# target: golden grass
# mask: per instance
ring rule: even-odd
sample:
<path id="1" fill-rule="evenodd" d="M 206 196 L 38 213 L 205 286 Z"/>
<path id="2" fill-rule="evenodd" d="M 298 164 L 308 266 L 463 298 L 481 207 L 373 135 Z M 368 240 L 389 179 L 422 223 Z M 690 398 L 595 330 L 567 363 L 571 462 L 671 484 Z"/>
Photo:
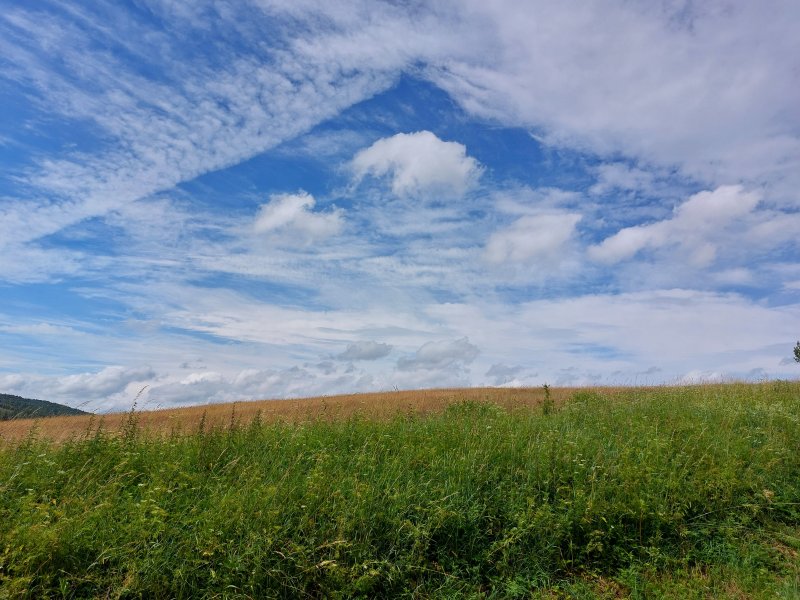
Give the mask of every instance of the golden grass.
<path id="1" fill-rule="evenodd" d="M 196 431 L 204 415 L 206 428 L 228 426 L 232 419 L 238 424 L 247 425 L 258 415 L 265 422 L 302 422 L 320 419 L 345 419 L 356 415 L 369 419 L 388 419 L 400 414 L 423 414 L 440 412 L 452 403 L 466 400 L 491 402 L 508 409 L 534 407 L 540 404 L 544 398 L 544 390 L 540 388 L 466 388 L 462 389 L 437 389 L 326 396 L 302 399 L 249 401 L 137 412 L 137 427 L 150 434 L 167 435 L 172 432 L 189 433 Z M 130 418 L 130 412 L 99 415 L 87 415 L 14 420 L 0 422 L 0 441 L 15 442 L 23 440 L 35 429 L 37 437 L 59 442 L 86 435 L 92 435 L 99 429 L 112 434 L 121 432 Z M 553 402 L 559 404 L 575 392 L 575 388 L 551 388 Z"/>

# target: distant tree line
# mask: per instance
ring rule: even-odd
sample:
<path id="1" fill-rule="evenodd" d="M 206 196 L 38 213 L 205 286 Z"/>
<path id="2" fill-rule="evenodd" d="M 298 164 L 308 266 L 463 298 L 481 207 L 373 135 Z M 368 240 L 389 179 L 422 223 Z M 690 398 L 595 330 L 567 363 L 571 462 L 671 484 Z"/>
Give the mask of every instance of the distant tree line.
<path id="1" fill-rule="evenodd" d="M 0 421 L 5 420 L 28 418 L 87 414 L 86 412 L 60 404 L 36 399 L 29 399 L 14 395 L 8 394 L 0 394 Z"/>

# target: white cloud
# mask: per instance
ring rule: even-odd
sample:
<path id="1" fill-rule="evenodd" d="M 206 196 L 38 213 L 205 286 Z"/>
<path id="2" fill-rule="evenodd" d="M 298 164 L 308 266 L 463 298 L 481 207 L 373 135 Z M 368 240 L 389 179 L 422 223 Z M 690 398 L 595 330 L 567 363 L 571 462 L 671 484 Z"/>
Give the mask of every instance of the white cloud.
<path id="1" fill-rule="evenodd" d="M 625 228 L 589 249 L 589 256 L 596 261 L 610 264 L 630 259 L 642 250 L 666 247 L 678 247 L 684 250 L 691 263 L 699 267 L 705 267 L 714 262 L 718 249 L 714 242 L 729 226 L 741 223 L 742 219 L 754 211 L 761 200 L 761 194 L 747 191 L 741 186 L 732 186 L 722 186 L 713 191 L 705 191 L 697 193 L 675 209 L 673 217 L 656 223 Z"/>
<path id="2" fill-rule="evenodd" d="M 527 125 L 537 130 L 537 137 L 551 143 L 612 156 L 616 153 L 666 167 L 677 166 L 683 174 L 699 178 L 713 186 L 744 180 L 755 185 L 770 182 L 786 204 L 798 205 L 794 192 L 800 185 L 800 148 L 797 73 L 800 44 L 794 31 L 800 18 L 800 6 L 792 0 L 772 0 L 757 4 L 722 1 L 711 4 L 601 2 L 577 8 L 565 2 L 539 2 L 521 9 L 515 0 L 501 0 L 489 3 L 474 0 L 462 8 L 465 14 L 484 23 L 487 36 L 478 53 L 431 68 L 431 78 L 450 92 L 468 112 L 511 125 Z"/>
<path id="3" fill-rule="evenodd" d="M 191 373 L 182 379 L 179 383 L 182 385 L 190 386 L 195 384 L 206 383 L 219 383 L 224 381 L 224 376 L 218 372 L 210 371 L 204 371 L 200 372 L 195 372 Z"/>
<path id="4" fill-rule="evenodd" d="M 650 192 L 655 184 L 656 177 L 653 172 L 621 163 L 606 163 L 596 167 L 597 181 L 589 190 L 591 194 L 603 194 L 617 190 L 640 192 Z"/>
<path id="5" fill-rule="evenodd" d="M 0 241 L 0 279 L 12 283 L 36 283 L 53 280 L 53 273 L 57 273 L 61 276 L 67 276 L 79 273 L 85 269 L 88 261 L 86 256 L 79 252 L 62 249 L 56 252 L 27 245 L 8 242 L 4 247 Z M 0 230 L 4 226 L 3 220 L 6 215 L 0 208 Z"/>
<path id="6" fill-rule="evenodd" d="M 493 233 L 486 244 L 485 253 L 486 258 L 490 263 L 501 264 L 512 262 L 526 262 L 535 263 L 541 261 L 548 263 L 557 263 L 563 258 L 565 247 L 573 237 L 576 226 L 582 215 L 571 213 L 561 214 L 548 214 L 521 217 L 509 227 Z"/>
<path id="7" fill-rule="evenodd" d="M 242 41 L 239 54 L 224 46 L 217 52 L 179 56 L 183 47 L 175 40 L 192 35 L 193 22 L 178 20 L 169 23 L 174 39 L 117 7 L 100 17 L 89 9 L 81 12 L 81 26 L 52 14 L 11 11 L 1 18 L 0 52 L 15 66 L 10 76 L 46 117 L 91 122 L 105 145 L 99 153 L 61 151 L 14 175 L 28 186 L 31 196 L 8 202 L 0 211 L 0 256 L 9 257 L 8 264 L 0 260 L 0 275 L 24 281 L 34 278 L 16 271 L 24 270 L 26 252 L 34 252 L 36 240 L 93 217 L 102 216 L 129 203 L 212 170 L 236 164 L 297 135 L 392 83 L 392 76 L 379 69 L 360 69 L 332 63 L 328 57 L 281 50 L 280 43 L 270 50 L 261 43 L 261 31 L 249 30 L 252 39 Z M 146 61 L 150 69 L 162 75 L 157 79 L 148 79 L 119 58 L 128 52 Z M 73 266 L 53 251 L 39 251 L 52 259 L 40 261 L 43 272 L 58 273 Z M 99 52 L 86 41 L 94 36 L 125 48 L 125 53 Z M 216 20 L 221 30 L 237 29 L 236 21 Z M 148 48 L 158 47 L 158 52 L 145 51 L 133 40 L 147 40 Z M 57 53 L 59 69 L 52 68 L 51 59 Z M 109 17 L 116 31 L 110 35 Z M 38 271 L 35 279 L 45 278 Z"/>
<path id="8" fill-rule="evenodd" d="M 400 133 L 388 138 L 380 139 L 367 148 L 357 153 L 350 164 L 358 181 L 369 175 L 377 177 L 390 176 L 392 192 L 399 196 L 414 194 L 439 193 L 448 196 L 462 196 L 476 183 L 481 171 L 480 165 L 474 158 L 467 156 L 466 147 L 460 143 L 443 141 L 429 131 L 421 131 L 414 133 Z"/>
<path id="9" fill-rule="evenodd" d="M 311 211 L 315 205 L 315 199 L 305 191 L 294 194 L 279 194 L 271 196 L 269 203 L 265 204 L 260 207 L 254 223 L 254 230 L 260 234 L 271 234 L 276 232 L 288 235 L 283 240 L 297 240 L 299 235 L 302 242 L 309 243 L 322 240 L 337 234 L 342 230 L 343 224 L 342 214 L 340 210 L 336 209 L 328 213 L 316 213 Z"/>
<path id="10" fill-rule="evenodd" d="M 400 303 L 392 311 L 334 312 L 270 308 L 217 289 L 151 289 L 147 299 L 155 304 L 171 303 L 163 317 L 164 328 L 211 334 L 224 340 L 224 349 L 207 337 L 177 336 L 166 330 L 152 330 L 137 339 L 120 339 L 111 344 L 103 336 L 69 348 L 78 364 L 89 356 L 120 364 L 154 364 L 154 368 L 111 368 L 65 376 L 22 374 L 0 375 L 0 391 L 76 405 L 92 400 L 85 408 L 92 410 L 127 410 L 143 384 L 151 385 L 138 404 L 147 408 L 171 405 L 393 389 L 458 385 L 570 383 L 575 384 L 628 384 L 673 382 L 691 371 L 741 377 L 760 367 L 770 377 L 793 377 L 793 363 L 778 364 L 789 355 L 796 339 L 786 333 L 800 330 L 800 312 L 797 305 L 768 306 L 736 294 L 673 290 L 546 299 L 508 304 L 488 296 L 468 303 Z M 385 360 L 364 361 L 355 370 L 349 361 L 320 360 L 358 337 L 383 339 L 402 355 L 393 372 Z M 137 312 L 150 313 L 146 304 L 133 303 Z M 50 334 L 41 334 L 53 344 Z"/>
<path id="11" fill-rule="evenodd" d="M 208 6 L 187 19 L 159 5 L 153 10 L 169 19 L 171 36 L 119 9 L 100 14 L 72 7 L 81 24 L 42 13 L 7 11 L 1 54 L 10 57 L 12 80 L 25 86 L 32 99 L 48 98 L 47 110 L 73 119 L 91 119 L 114 145 L 99 155 L 61 153 L 57 160 L 45 160 L 26 177 L 51 201 L 26 202 L 6 208 L 0 237 L 13 247 L 211 170 L 237 163 L 293 137 L 389 85 L 408 65 L 430 65 L 418 71 L 447 88 L 470 111 L 511 124 L 543 129 L 546 139 L 579 148 L 621 153 L 665 166 L 681 165 L 686 172 L 717 184 L 746 179 L 792 191 L 782 201 L 796 204 L 799 147 L 796 84 L 798 44 L 793 34 L 799 8 L 790 0 L 772 0 L 768 7 L 721 3 L 712 8 L 652 6 L 607 2 L 577 10 L 560 3 L 539 3 L 523 11 L 511 0 L 492 3 L 445 3 L 432 10 L 410 11 L 385 3 L 306 3 L 290 9 L 269 2 L 258 5 L 272 18 L 291 18 L 287 43 L 266 51 L 260 36 L 258 9 Z M 214 14 L 216 27 L 241 37 L 240 54 L 220 43 L 210 53 L 223 64 L 199 54 L 184 57 L 174 39 L 191 38 L 195 28 L 207 29 L 203 14 Z M 150 80 L 128 68 L 114 53 L 100 53 L 86 42 L 94 35 L 146 60 L 170 82 Z M 446 183 L 464 187 L 464 164 L 454 160 L 446 165 Z M 393 184 L 405 192 L 415 187 L 412 167 L 407 178 L 395 175 Z M 391 152 L 373 166 L 388 174 L 394 159 Z M 144 39 L 159 52 L 146 52 L 134 41 Z M 53 69 L 49 61 L 56 54 L 63 68 Z M 296 23 L 304 23 L 303 35 L 297 35 Z M 430 176 L 420 174 L 420 186 Z"/>
<path id="12" fill-rule="evenodd" d="M 247 369 L 233 372 L 227 375 L 218 373 L 193 373 L 178 382 L 172 379 L 154 386 L 148 391 L 149 401 L 164 407 L 202 403 L 232 402 L 239 400 L 255 400 L 299 397 L 374 390 L 374 382 L 371 376 L 359 370 L 346 371 L 324 364 L 303 367 L 295 366 L 282 369 Z"/>
<path id="13" fill-rule="evenodd" d="M 723 285 L 749 285 L 755 282 L 755 278 L 753 273 L 750 269 L 744 268 L 733 268 L 719 271 L 713 274 L 714 281 Z"/>
<path id="14" fill-rule="evenodd" d="M 58 379 L 54 392 L 57 396 L 62 394 L 71 397 L 84 397 L 88 399 L 96 399 L 115 394 L 124 390 L 132 383 L 145 382 L 156 376 L 152 368 L 148 367 L 130 368 L 118 366 L 107 367 L 96 373 L 84 373 L 65 376 Z"/>
<path id="15" fill-rule="evenodd" d="M 495 191 L 492 195 L 495 208 L 502 213 L 519 216 L 528 215 L 539 215 L 545 210 L 557 211 L 576 204 L 582 200 L 582 194 L 574 191 L 551 187 L 532 188 L 523 186 Z"/>
<path id="16" fill-rule="evenodd" d="M 65 404 L 87 410 L 91 410 L 111 404 L 123 411 L 130 408 L 138 392 L 156 377 L 155 371 L 149 367 L 132 367 L 110 366 L 96 372 L 85 372 L 62 376 L 50 376 L 27 374 L 0 375 L 0 389 L 21 395 Z"/>
<path id="17" fill-rule="evenodd" d="M 536 383 L 553 382 L 563 376 L 562 370 L 574 367 L 573 382 L 590 384 L 590 374 L 604 374 L 608 384 L 635 384 L 649 366 L 663 369 L 656 379 L 649 373 L 648 383 L 669 382 L 694 369 L 719 372 L 737 376 L 759 367 L 766 368 L 771 377 L 789 375 L 775 367 L 795 342 L 786 333 L 800 330 L 800 312 L 797 304 L 768 306 L 740 295 L 675 289 L 617 294 L 591 294 L 568 298 L 540 299 L 513 305 L 486 301 L 432 305 L 426 311 L 447 330 L 461 332 L 482 350 L 474 370 L 484 372 L 494 364 L 521 365 L 539 374 Z"/>
<path id="18" fill-rule="evenodd" d="M 340 360 L 376 360 L 386 356 L 392 351 L 392 346 L 388 344 L 371 341 L 354 342 L 348 345 L 346 350 L 335 357 Z"/>
<path id="19" fill-rule="evenodd" d="M 430 342 L 424 344 L 411 356 L 400 358 L 397 363 L 398 370 L 403 371 L 428 370 L 442 370 L 447 369 L 460 370 L 475 360 L 479 353 L 478 347 L 470 343 L 468 337 L 454 340 Z"/>
<path id="20" fill-rule="evenodd" d="M 224 355 L 232 360 L 232 365 L 248 364 L 256 367 L 264 362 L 286 366 L 288 359 L 302 357 L 304 361 L 331 355 L 332 348 L 337 350 L 359 338 L 380 338 L 393 347 L 420 344 L 431 339 L 431 324 L 427 318 L 410 307 L 406 297 L 400 298 L 395 290 L 362 290 L 343 281 L 333 297 L 335 307 L 316 308 L 297 306 L 279 306 L 228 289 L 169 284 L 125 286 L 112 298 L 124 300 L 137 313 L 158 316 L 159 326 L 202 335 L 200 339 L 193 338 L 185 346 L 179 346 L 182 357 L 193 347 L 204 348 L 205 357 L 216 350 L 217 344 L 203 344 L 202 339 L 211 336 L 220 341 L 236 342 L 238 350 L 226 345 Z M 209 363 L 209 369 L 228 373 L 233 367 L 225 369 L 214 368 Z M 165 348 L 176 342 L 166 335 Z"/>
<path id="21" fill-rule="evenodd" d="M 351 367 L 331 367 L 321 364 L 270 369 L 257 368 L 233 369 L 223 373 L 216 371 L 182 372 L 155 372 L 150 368 L 123 369 L 119 367 L 108 367 L 99 371 L 66 376 L 46 376 L 30 374 L 0 375 L 0 390 L 25 396 L 53 401 L 100 413 L 130 410 L 135 400 L 137 409 L 148 410 L 173 406 L 262 399 L 297 397 L 359 391 L 375 391 L 377 385 L 372 375 Z"/>
<path id="22" fill-rule="evenodd" d="M 725 374 L 715 371 L 704 371 L 695 369 L 690 371 L 678 379 L 677 383 L 681 385 L 694 385 L 712 383 L 719 383 L 731 378 L 726 378 Z"/>
<path id="23" fill-rule="evenodd" d="M 69 327 L 43 322 L 38 323 L 7 325 L 0 324 L 0 332 L 23 335 L 38 336 L 61 336 L 75 334 L 75 330 Z"/>
<path id="24" fill-rule="evenodd" d="M 497 363 L 492 365 L 486 372 L 484 376 L 493 378 L 494 385 L 499 386 L 519 387 L 520 381 L 517 377 L 520 373 L 524 371 L 524 367 L 519 365 L 515 366 L 509 366 Z"/>
<path id="25" fill-rule="evenodd" d="M 111 147 L 98 154 L 62 152 L 23 174 L 37 196 L 6 203 L 0 218 L 0 275 L 15 281 L 45 281 L 51 273 L 71 274 L 87 269 L 85 257 L 36 248 L 31 242 L 84 219 L 103 214 L 208 171 L 234 164 L 309 130 L 315 124 L 391 85 L 405 68 L 445 86 L 468 111 L 512 125 L 534 128 L 538 138 L 579 149 L 632 157 L 637 165 L 656 165 L 722 183 L 740 180 L 766 182 L 765 195 L 786 203 L 796 202 L 798 149 L 795 103 L 796 42 L 791 34 L 795 5 L 776 1 L 772 10 L 730 4 L 730 9 L 689 7 L 682 11 L 611 2 L 575 10 L 557 3 L 542 2 L 525 10 L 503 3 L 451 3 L 412 10 L 386 3 L 266 3 L 221 7 L 217 3 L 178 13 L 156 2 L 152 10 L 168 20 L 172 37 L 120 9 L 102 14 L 75 7 L 80 25 L 57 16 L 9 10 L 0 48 L 14 66 L 13 77 L 32 97 L 48 98 L 47 114 L 93 122 Z M 365 162 L 355 172 L 389 177 L 396 192 L 407 194 L 435 187 L 460 194 L 476 181 L 480 167 L 462 146 L 424 131 L 387 138 L 362 151 Z M 237 51 L 219 42 L 210 55 L 180 56 L 183 47 L 175 42 L 207 29 L 208 14 L 222 31 L 241 36 Z M 617 163 L 598 168 L 600 188 L 648 189 L 650 171 Z M 123 46 L 165 77 L 149 80 L 113 54 L 96 52 L 86 41 L 94 36 Z M 261 10 L 285 25 L 286 37 L 269 50 L 260 39 Z M 334 221 L 306 218 L 304 239 L 329 233 Z M 452 219 L 393 222 L 398 227 L 452 228 Z M 714 245 L 696 248 L 693 258 L 698 264 L 714 260 Z M 510 254 L 525 253 L 525 242 L 496 243 Z M 777 218 L 760 229 L 765 237 L 782 221 Z M 49 59 L 57 53 L 65 68 L 53 70 Z M 145 52 L 136 40 L 157 46 L 158 53 Z M 793 190 L 788 198 L 777 190 Z"/>

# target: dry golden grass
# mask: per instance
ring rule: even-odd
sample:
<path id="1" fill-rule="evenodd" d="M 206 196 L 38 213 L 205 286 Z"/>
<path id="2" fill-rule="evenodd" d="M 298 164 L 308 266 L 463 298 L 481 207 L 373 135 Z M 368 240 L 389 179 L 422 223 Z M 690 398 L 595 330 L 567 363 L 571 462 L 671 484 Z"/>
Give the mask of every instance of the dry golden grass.
<path id="1" fill-rule="evenodd" d="M 346 419 L 355 415 L 370 419 L 388 419 L 400 414 L 423 414 L 443 411 L 451 403 L 467 400 L 491 402 L 508 409 L 538 406 L 544 398 L 544 390 L 540 388 L 465 388 L 421 390 L 357 394 L 286 400 L 266 400 L 207 405 L 137 412 L 137 424 L 140 429 L 151 434 L 190 433 L 196 431 L 204 415 L 206 428 L 228 426 L 232 419 L 238 424 L 247 425 L 258 415 L 265 422 L 301 422 L 320 419 Z M 38 437 L 61 442 L 80 436 L 91 435 L 99 429 L 112 434 L 120 432 L 130 418 L 130 413 L 112 413 L 104 415 L 88 415 L 15 420 L 0 422 L 0 440 L 13 443 L 25 439 L 34 428 Z M 551 397 L 556 405 L 575 393 L 575 388 L 551 388 Z"/>

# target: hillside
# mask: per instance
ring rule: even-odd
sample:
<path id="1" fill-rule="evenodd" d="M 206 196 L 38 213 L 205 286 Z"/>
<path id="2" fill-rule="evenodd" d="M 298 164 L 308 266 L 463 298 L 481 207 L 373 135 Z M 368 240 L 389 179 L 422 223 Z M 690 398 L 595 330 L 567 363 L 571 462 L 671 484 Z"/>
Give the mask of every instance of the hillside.
<path id="1" fill-rule="evenodd" d="M 458 598 L 747 599 L 800 598 L 800 382 L 766 382 L 762 384 L 554 391 L 546 399 L 543 390 L 431 390 L 279 402 L 269 414 L 266 402 L 183 410 L 125 414 L 119 436 L 109 421 L 100 433 L 88 428 L 56 444 L 43 438 L 45 426 L 90 420 L 87 416 L 47 420 L 20 444 L 0 443 L 0 597 L 301 598 Z"/>
<path id="2" fill-rule="evenodd" d="M 545 398 L 542 388 L 509 389 L 505 388 L 470 388 L 466 389 L 435 389 L 369 393 L 297 399 L 263 400 L 139 411 L 135 413 L 135 419 L 140 430 L 159 435 L 169 435 L 175 432 L 195 433 L 202 422 L 205 428 L 228 427 L 232 420 L 239 425 L 246 425 L 256 418 L 266 423 L 284 422 L 299 423 L 320 420 L 345 420 L 354 417 L 376 420 L 387 420 L 399 415 L 422 415 L 442 412 L 451 404 L 467 400 L 493 403 L 507 409 L 534 408 Z M 131 421 L 131 412 L 102 414 L 99 418 L 93 415 L 69 416 L 35 423 L 37 435 L 48 440 L 62 442 L 98 429 L 111 434 L 122 432 Z M 0 422 L 0 440 L 12 441 L 26 439 L 35 422 L 31 418 Z M 553 388 L 552 397 L 559 404 L 575 390 Z"/>
<path id="3" fill-rule="evenodd" d="M 29 399 L 14 395 L 6 394 L 0 394 L 0 421 L 16 419 L 62 416 L 86 415 L 86 412 L 63 405 L 46 401 L 34 399 Z"/>

